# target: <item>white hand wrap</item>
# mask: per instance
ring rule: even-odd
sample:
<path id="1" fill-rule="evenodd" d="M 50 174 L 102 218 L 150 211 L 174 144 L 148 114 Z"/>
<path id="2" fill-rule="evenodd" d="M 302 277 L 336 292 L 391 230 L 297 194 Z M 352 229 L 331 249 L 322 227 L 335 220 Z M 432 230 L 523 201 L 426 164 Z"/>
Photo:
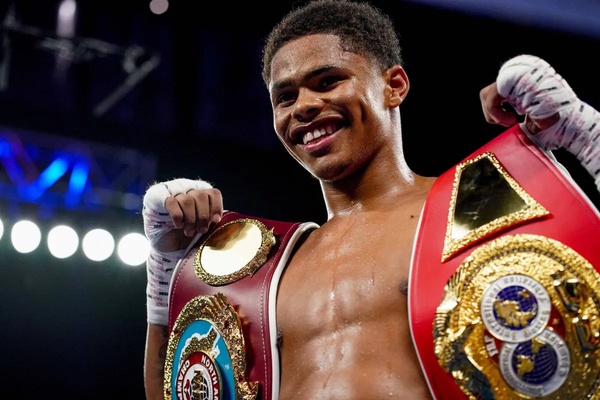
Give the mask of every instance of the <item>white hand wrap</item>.
<path id="1" fill-rule="evenodd" d="M 179 179 L 169 181 L 155 184 L 147 190 L 143 202 L 143 208 L 144 230 L 152 246 L 165 234 L 173 229 L 173 222 L 165 207 L 166 200 L 179 194 L 186 193 L 191 190 L 203 190 L 213 188 L 209 183 L 201 180 Z"/>
<path id="2" fill-rule="evenodd" d="M 147 262 L 147 317 L 148 322 L 153 324 L 166 326 L 168 323 L 168 296 L 170 282 L 174 269 L 179 261 L 185 254 L 185 250 L 180 250 L 172 252 L 161 252 L 151 247 L 149 256 Z"/>
<path id="3" fill-rule="evenodd" d="M 529 55 L 522 55 L 514 58 L 505 63 L 500 70 L 496 81 L 499 94 L 511 104 L 519 114 L 525 114 L 530 118 L 543 119 L 559 113 L 559 121 L 549 128 L 538 133 L 532 139 L 538 146 L 546 150 L 551 150 L 561 147 L 566 149 L 577 157 L 583 166 L 594 178 L 597 187 L 600 192 L 600 113 L 579 99 L 564 79 L 545 61 L 537 57 Z"/>
<path id="4" fill-rule="evenodd" d="M 149 188 L 144 197 L 143 210 L 144 230 L 151 244 L 151 248 L 147 264 L 147 318 L 149 323 L 160 325 L 168 325 L 168 294 L 171 277 L 176 264 L 185 254 L 185 249 L 172 252 L 160 252 L 153 247 L 161 237 L 173 229 L 173 222 L 165 207 L 165 203 L 168 198 L 196 189 L 200 190 L 213 188 L 209 183 L 201 180 L 196 181 L 187 179 L 178 179 L 156 184 Z"/>

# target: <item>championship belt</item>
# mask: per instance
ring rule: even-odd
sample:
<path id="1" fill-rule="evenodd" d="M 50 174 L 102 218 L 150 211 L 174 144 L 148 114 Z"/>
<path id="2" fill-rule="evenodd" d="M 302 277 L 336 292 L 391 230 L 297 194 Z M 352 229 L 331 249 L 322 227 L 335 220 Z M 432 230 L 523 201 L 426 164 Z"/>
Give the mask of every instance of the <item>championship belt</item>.
<path id="1" fill-rule="evenodd" d="M 164 398 L 168 400 L 232 400 L 277 399 L 279 391 L 279 358 L 277 345 L 276 300 L 278 283 L 296 243 L 306 231 L 319 227 L 313 223 L 285 223 L 244 216 L 233 212 L 226 212 L 219 224 L 201 238 L 180 262 L 175 270 L 170 284 L 169 303 L 169 337 L 165 365 Z"/>
<path id="2" fill-rule="evenodd" d="M 433 185 L 423 210 L 413 253 L 409 291 L 409 312 L 414 343 L 431 391 L 436 399 L 600 399 L 600 214 L 576 185 L 555 162 L 533 144 L 516 125 L 443 175 Z"/>

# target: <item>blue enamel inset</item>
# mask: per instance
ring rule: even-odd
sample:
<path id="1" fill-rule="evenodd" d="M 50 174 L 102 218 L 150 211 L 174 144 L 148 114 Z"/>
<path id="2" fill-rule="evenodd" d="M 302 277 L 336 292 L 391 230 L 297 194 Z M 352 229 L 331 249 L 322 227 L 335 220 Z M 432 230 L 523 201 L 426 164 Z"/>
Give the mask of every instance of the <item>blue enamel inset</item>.
<path id="1" fill-rule="evenodd" d="M 222 379 L 222 400 L 235 400 L 235 382 L 233 374 L 230 355 L 226 345 L 220 333 L 215 345 L 219 348 L 219 353 L 215 360 L 217 365 Z M 196 321 L 189 325 L 182 334 L 178 343 L 174 358 L 171 382 L 172 398 L 175 400 L 176 396 L 176 384 L 179 368 L 181 354 L 185 346 L 187 340 L 191 339 L 194 334 L 206 335 L 214 325 L 207 321 Z"/>
<path id="2" fill-rule="evenodd" d="M 517 285 L 513 285 L 505 288 L 497 294 L 495 301 L 494 316 L 497 322 L 504 327 L 513 330 L 522 330 L 528 327 L 531 320 L 537 315 L 538 309 L 538 303 L 535 295 L 525 288 Z M 513 310 L 506 315 L 501 315 L 498 311 L 498 307 L 502 308 L 512 306 Z M 526 318 L 518 318 L 518 316 L 526 313 L 530 315 Z"/>
<path id="3" fill-rule="evenodd" d="M 523 343 L 519 344 L 514 353 L 511 362 L 514 373 L 520 376 L 523 381 L 532 385 L 541 385 L 551 380 L 557 372 L 559 365 L 558 356 L 555 350 L 550 346 L 545 344 L 538 348 L 532 348 L 532 341 L 528 341 Z M 529 372 L 519 374 L 519 368 L 524 361 L 528 361 L 532 367 L 526 370 Z"/>

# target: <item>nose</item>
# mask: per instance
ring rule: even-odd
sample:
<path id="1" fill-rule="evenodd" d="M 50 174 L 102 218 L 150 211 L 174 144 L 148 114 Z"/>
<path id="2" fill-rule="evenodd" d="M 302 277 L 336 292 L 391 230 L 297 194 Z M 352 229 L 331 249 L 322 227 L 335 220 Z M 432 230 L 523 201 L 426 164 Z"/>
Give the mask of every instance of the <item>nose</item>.
<path id="1" fill-rule="evenodd" d="M 302 88 L 298 94 L 295 104 L 294 112 L 294 116 L 297 120 L 302 121 L 310 120 L 317 116 L 323 107 L 324 104 L 318 93 Z"/>

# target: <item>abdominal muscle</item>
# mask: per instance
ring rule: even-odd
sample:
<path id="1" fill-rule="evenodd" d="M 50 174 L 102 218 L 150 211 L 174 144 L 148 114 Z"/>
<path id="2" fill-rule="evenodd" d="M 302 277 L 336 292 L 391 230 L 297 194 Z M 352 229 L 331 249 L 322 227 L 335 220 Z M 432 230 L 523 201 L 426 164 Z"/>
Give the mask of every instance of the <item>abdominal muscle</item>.
<path id="1" fill-rule="evenodd" d="M 415 216 L 423 203 L 416 202 L 411 206 L 406 206 L 399 212 L 364 213 L 348 219 L 331 220 L 310 235 L 293 256 L 280 281 L 277 299 L 277 325 L 282 334 L 280 351 L 281 361 L 281 375 L 280 396 L 281 400 L 321 399 L 325 400 L 408 399 L 414 400 L 431 399 L 412 341 L 409 327 L 406 288 L 409 272 L 410 256 L 417 220 Z"/>
<path id="2" fill-rule="evenodd" d="M 390 319 L 385 319 L 360 321 L 343 325 L 333 332 L 324 332 L 304 342 L 300 335 L 284 336 L 281 352 L 282 371 L 281 388 L 281 399 L 342 399 L 347 400 L 388 399 L 408 399 L 417 400 L 430 398 L 406 325 L 402 326 L 406 321 Z"/>

